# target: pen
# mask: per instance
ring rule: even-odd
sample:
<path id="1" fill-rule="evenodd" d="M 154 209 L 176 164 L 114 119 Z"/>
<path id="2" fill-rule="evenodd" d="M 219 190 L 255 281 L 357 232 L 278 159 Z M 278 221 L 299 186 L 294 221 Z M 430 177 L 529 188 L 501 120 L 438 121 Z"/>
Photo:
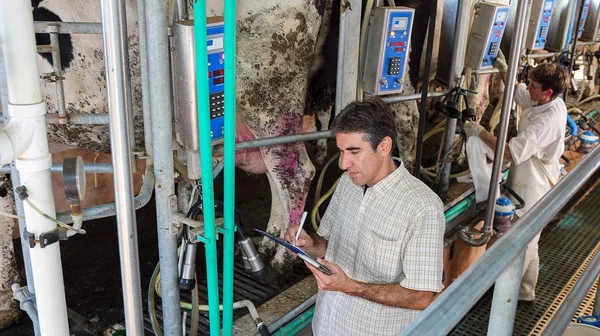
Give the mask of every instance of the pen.
<path id="1" fill-rule="evenodd" d="M 300 233 L 302 230 L 303 225 L 307 216 L 307 212 L 304 212 L 301 218 L 301 222 L 300 223 L 295 237 L 296 241 L 299 237 Z"/>

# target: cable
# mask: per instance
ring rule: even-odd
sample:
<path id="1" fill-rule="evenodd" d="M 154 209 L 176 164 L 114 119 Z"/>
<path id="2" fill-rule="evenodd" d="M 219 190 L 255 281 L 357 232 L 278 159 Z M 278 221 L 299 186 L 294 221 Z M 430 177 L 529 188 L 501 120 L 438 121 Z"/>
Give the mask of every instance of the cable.
<path id="1" fill-rule="evenodd" d="M 1 216 L 17 219 L 24 219 L 24 217 L 12 214 L 6 212 L 0 211 L 0 216 Z"/>

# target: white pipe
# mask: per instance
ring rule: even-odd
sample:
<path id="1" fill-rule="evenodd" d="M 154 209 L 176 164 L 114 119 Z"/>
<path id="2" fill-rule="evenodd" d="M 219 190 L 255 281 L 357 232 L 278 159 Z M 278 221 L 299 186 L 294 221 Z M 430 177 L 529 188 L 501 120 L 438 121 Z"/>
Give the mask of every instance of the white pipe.
<path id="1" fill-rule="evenodd" d="M 28 1 L 0 0 L 0 40 L 4 57 L 8 92 L 8 107 L 12 122 L 25 123 L 32 138 L 11 137 L 11 130 L 2 130 L 3 141 L 0 153 L 13 151 L 17 156 L 16 167 L 19 172 L 22 184 L 27 188 L 29 196 L 40 209 L 51 217 L 55 217 L 55 210 L 50 169 L 52 163 L 47 140 L 45 120 L 45 107 L 42 99 L 31 5 Z M 41 335 L 69 335 L 69 331 L 59 243 L 54 243 L 42 249 L 38 245 L 30 249 L 34 285 L 36 290 L 36 302 L 39 317 Z M 24 203 L 24 212 L 28 231 L 38 237 L 42 233 L 53 230 L 56 226 L 55 222 L 47 219 Z M 29 141 L 23 153 L 15 153 L 14 148 L 21 151 L 22 141 Z M 7 137 L 11 142 L 10 146 L 6 143 Z"/>

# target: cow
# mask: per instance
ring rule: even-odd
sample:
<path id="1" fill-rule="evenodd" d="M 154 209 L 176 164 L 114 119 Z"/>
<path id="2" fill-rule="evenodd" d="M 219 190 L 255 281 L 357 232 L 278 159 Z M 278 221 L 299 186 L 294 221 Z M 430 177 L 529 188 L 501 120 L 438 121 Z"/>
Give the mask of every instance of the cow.
<path id="1" fill-rule="evenodd" d="M 238 141 L 300 133 L 305 105 L 318 115 L 322 125 L 327 126 L 334 96 L 339 6 L 339 0 L 295 1 L 279 4 L 250 1 L 239 4 L 237 31 L 238 64 L 237 73 L 237 109 L 239 117 L 236 137 Z M 297 223 L 304 209 L 306 196 L 315 171 L 303 143 L 298 143 L 237 152 L 235 165 L 254 174 L 267 173 L 272 193 L 271 214 L 267 228 L 268 232 L 281 236 L 287 227 Z M 102 39 L 100 35 L 61 35 L 59 36 L 67 113 L 107 113 L 107 109 Z M 100 1 L 87 2 L 56 0 L 32 0 L 34 21 L 100 22 Z M 83 148 L 90 151 L 110 152 L 108 125 L 55 125 L 49 126 L 49 141 Z M 129 57 L 132 85 L 132 95 L 135 130 L 134 137 L 137 150 L 143 148 L 140 72 L 135 1 L 127 0 L 126 5 Z M 400 154 L 410 167 L 418 117 L 416 101 L 392 105 L 398 117 Z M 425 34 L 426 20 L 415 20 L 412 59 L 409 65 L 410 80 L 405 92 L 414 93 Z M 48 113 L 58 111 L 53 83 L 44 83 L 43 90 Z M 52 59 L 49 54 L 40 54 L 40 69 L 43 74 L 52 72 Z M 413 1 L 403 4 L 417 8 L 417 16 L 429 14 L 428 5 Z M 209 1 L 206 15 L 222 15 L 222 6 Z M 48 34 L 35 34 L 38 44 L 49 44 Z M 319 96 L 314 91 L 325 74 L 327 79 Z M 283 261 L 284 250 L 279 250 L 274 263 Z M 269 240 L 263 240 L 263 247 L 274 247 Z M 322 163 L 325 156 L 322 151 L 316 162 Z M 192 3 L 188 3 L 188 10 L 192 16 Z M 319 147 L 324 148 L 325 140 L 321 140 Z M 307 87 L 313 88 L 307 96 Z"/>
<path id="2" fill-rule="evenodd" d="M 237 111 L 239 116 L 237 140 L 246 140 L 292 134 L 301 132 L 302 121 L 308 76 L 321 19 L 325 6 L 325 1 L 296 1 L 274 4 L 257 1 L 246 1 L 238 4 L 237 45 L 238 52 L 237 83 Z M 270 219 L 266 230 L 280 236 L 287 226 L 297 224 L 302 214 L 307 193 L 315 171 L 302 142 L 239 152 L 235 160 L 239 167 L 253 173 L 267 173 L 271 186 L 273 199 Z M 60 39 L 67 113 L 107 113 L 102 39 L 101 35 L 60 35 Z M 35 21 L 100 22 L 100 1 L 86 2 L 78 1 L 32 0 Z M 135 0 L 127 0 L 126 4 L 129 56 L 132 84 L 132 96 L 135 127 L 135 142 L 137 148 L 143 148 L 143 129 L 142 125 L 140 71 L 138 52 L 137 16 Z M 49 125 L 49 141 L 76 146 L 92 151 L 110 152 L 110 142 L 107 126 L 67 125 Z M 45 84 L 43 88 L 48 113 L 57 111 L 53 84 Z M 222 15 L 222 2 L 207 2 L 207 16 Z M 41 72 L 51 72 L 51 59 L 46 55 L 40 55 Z M 47 34 L 36 34 L 40 45 L 49 42 Z M 192 11 L 191 3 L 188 9 Z"/>

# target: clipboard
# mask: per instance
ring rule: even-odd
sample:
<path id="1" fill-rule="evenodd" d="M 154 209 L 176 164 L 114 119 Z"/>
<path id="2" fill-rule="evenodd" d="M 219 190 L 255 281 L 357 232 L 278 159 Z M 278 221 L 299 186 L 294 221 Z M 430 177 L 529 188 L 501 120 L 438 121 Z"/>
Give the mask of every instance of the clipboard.
<path id="1" fill-rule="evenodd" d="M 285 247 L 291 251 L 295 253 L 302 259 L 321 271 L 323 273 L 330 276 L 333 274 L 328 268 L 321 264 L 317 262 L 318 261 L 306 253 L 306 252 L 299 248 L 281 239 L 263 231 L 258 229 L 253 230 L 257 232 L 264 236 Z"/>

